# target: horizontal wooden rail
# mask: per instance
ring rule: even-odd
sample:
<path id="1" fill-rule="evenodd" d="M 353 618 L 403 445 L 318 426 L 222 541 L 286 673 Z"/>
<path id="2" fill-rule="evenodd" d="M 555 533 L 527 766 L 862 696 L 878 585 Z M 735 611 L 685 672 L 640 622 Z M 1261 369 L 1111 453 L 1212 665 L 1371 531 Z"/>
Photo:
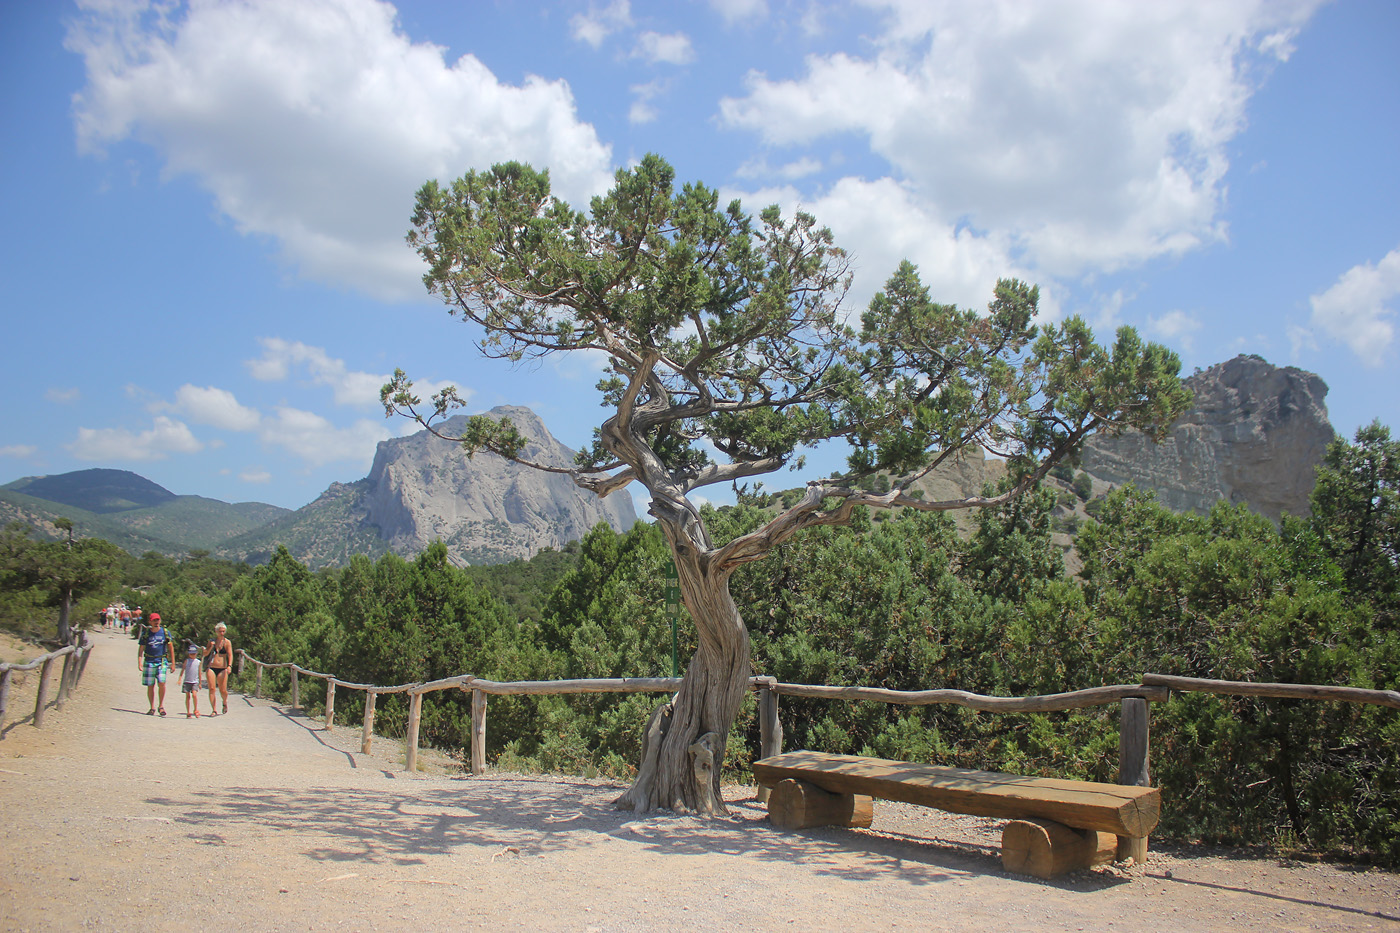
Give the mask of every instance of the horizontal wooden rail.
<path id="1" fill-rule="evenodd" d="M 470 689 L 493 695 L 546 695 L 567 694 L 672 692 L 679 688 L 683 678 L 640 678 L 584 679 L 549 681 L 496 682 L 470 677 Z"/>
<path id="2" fill-rule="evenodd" d="M 1395 691 L 1321 685 L 1241 682 L 1152 674 L 1143 674 L 1142 683 L 1182 692 L 1198 692 L 1214 694 L 1339 701 L 1384 706 L 1400 710 L 1400 692 Z"/>
<path id="3" fill-rule="evenodd" d="M 1128 698 L 1140 698 L 1152 701 L 1163 701 L 1169 698 L 1171 691 L 1164 686 L 1114 685 L 1056 694 L 1025 697 L 997 697 L 947 689 L 919 691 L 902 691 L 879 688 L 792 684 L 778 682 L 771 687 L 777 695 L 788 696 L 878 702 L 916 706 L 942 704 L 959 706 L 985 712 L 1042 712 L 1084 708 L 1118 702 Z"/>
<path id="4" fill-rule="evenodd" d="M 70 645 L 52 652 L 47 653 L 22 664 L 12 662 L 0 663 L 0 673 L 6 673 L 11 671 L 20 672 L 27 672 L 37 669 L 47 661 L 72 654 L 78 650 L 78 646 Z"/>
<path id="5" fill-rule="evenodd" d="M 62 657 L 63 662 L 59 686 L 54 699 L 55 709 L 61 708 L 71 695 L 81 677 L 93 644 L 84 631 L 79 642 L 41 656 L 23 664 L 9 663 L 0 663 L 0 740 L 4 737 L 3 728 L 7 715 L 13 673 L 40 670 L 40 675 L 32 724 L 37 728 L 42 728 L 48 704 L 48 694 L 53 664 Z"/>

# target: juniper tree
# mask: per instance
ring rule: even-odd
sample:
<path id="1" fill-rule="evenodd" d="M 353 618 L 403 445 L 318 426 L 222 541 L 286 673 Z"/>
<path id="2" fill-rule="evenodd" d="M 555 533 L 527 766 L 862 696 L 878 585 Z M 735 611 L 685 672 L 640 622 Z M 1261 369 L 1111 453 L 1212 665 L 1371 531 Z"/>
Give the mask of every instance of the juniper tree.
<path id="1" fill-rule="evenodd" d="M 635 481 L 650 495 L 650 510 L 672 550 L 684 604 L 695 624 L 698 645 L 677 694 L 648 721 L 637 777 L 617 803 L 624 809 L 723 812 L 718 782 L 726 738 L 742 701 L 750 670 L 750 638 L 727 585 L 732 573 L 808 527 L 848 524 L 859 505 L 939 510 L 995 506 L 1022 494 L 1096 431 L 1142 430 L 1157 438 L 1188 403 L 1175 355 L 1123 327 L 1111 348 L 1098 345 L 1081 319 L 1037 326 L 1038 288 L 1016 280 L 998 281 L 985 314 L 934 302 L 913 264 L 903 262 L 857 320 L 842 305 L 852 278 L 850 259 L 811 215 L 766 208 L 756 218 L 699 183 L 676 187 L 671 166 L 650 154 L 581 212 L 551 194 L 549 174 L 515 162 L 469 173 L 446 186 L 430 180 L 418 192 L 408 240 L 426 262 L 425 286 L 455 314 L 483 328 L 476 345 L 486 357 L 517 362 L 565 352 L 595 351 L 608 359 L 601 390 L 605 411 L 591 447 L 570 467 L 531 462 L 525 455 L 527 440 L 509 420 L 474 416 L 458 439 L 468 455 L 485 451 L 534 469 L 560 473 L 602 497 Z M 851 447 L 844 473 L 808 483 L 803 496 L 759 528 L 719 545 L 714 542 L 692 493 L 709 486 L 735 484 L 798 464 L 811 446 L 836 439 Z M 1014 482 L 996 494 L 930 502 L 908 494 L 911 483 L 975 444 L 1007 459 Z M 411 379 L 398 370 L 381 394 L 387 414 L 408 414 L 433 431 L 462 400 L 449 387 L 426 401 L 413 394 Z M 897 478 L 887 489 L 859 480 L 879 473 Z"/>

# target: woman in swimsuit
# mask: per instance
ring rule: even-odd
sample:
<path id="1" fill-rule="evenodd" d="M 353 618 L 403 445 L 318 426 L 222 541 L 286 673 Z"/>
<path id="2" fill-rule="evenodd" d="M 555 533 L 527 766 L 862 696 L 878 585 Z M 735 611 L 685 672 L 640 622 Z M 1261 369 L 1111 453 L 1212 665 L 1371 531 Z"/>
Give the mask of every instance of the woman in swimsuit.
<path id="1" fill-rule="evenodd" d="M 234 653 L 231 642 L 226 636 L 226 624 L 221 622 L 216 625 L 216 635 L 205 650 L 204 654 L 208 661 L 207 671 L 211 716 L 217 715 L 216 696 L 216 688 L 222 699 L 222 713 L 227 714 L 228 678 L 232 669 Z"/>

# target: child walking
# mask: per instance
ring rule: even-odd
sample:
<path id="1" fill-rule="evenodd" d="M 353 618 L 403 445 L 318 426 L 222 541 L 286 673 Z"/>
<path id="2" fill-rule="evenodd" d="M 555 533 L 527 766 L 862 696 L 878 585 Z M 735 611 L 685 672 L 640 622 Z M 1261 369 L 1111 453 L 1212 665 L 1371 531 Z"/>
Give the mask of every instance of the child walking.
<path id="1" fill-rule="evenodd" d="M 198 707 L 201 667 L 197 646 L 192 644 L 188 647 L 187 656 L 183 666 L 182 681 L 182 688 L 185 696 L 186 712 L 186 718 L 199 718 L 200 714 Z M 193 711 L 191 714 L 191 703 L 193 703 Z"/>

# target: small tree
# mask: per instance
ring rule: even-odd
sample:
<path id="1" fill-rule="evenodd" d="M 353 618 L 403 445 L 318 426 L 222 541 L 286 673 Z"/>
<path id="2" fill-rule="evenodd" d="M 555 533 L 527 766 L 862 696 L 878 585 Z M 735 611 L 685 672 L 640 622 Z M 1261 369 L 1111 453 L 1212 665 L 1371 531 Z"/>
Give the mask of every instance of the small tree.
<path id="1" fill-rule="evenodd" d="M 750 638 L 728 589 L 731 574 L 807 527 L 848 524 L 857 505 L 943 510 L 999 505 L 1022 493 L 1096 431 L 1134 427 L 1159 437 L 1187 405 L 1176 356 L 1122 328 L 1112 351 L 1099 346 L 1080 319 L 1036 328 L 1038 289 L 1015 280 L 1000 281 L 985 315 L 933 302 L 912 264 L 903 263 L 854 326 L 841 308 L 850 280 L 848 256 L 805 212 L 786 220 L 774 206 L 754 218 L 701 184 L 675 189 L 672 167 L 650 154 L 583 213 L 551 196 L 548 174 L 515 162 L 468 174 L 446 188 L 432 181 L 420 188 L 408 240 L 429 265 L 424 284 L 456 313 L 485 328 L 477 347 L 488 357 L 517 361 L 570 351 L 593 351 L 607 356 L 603 419 L 592 446 L 570 468 L 534 463 L 523 456 L 527 441 L 509 421 L 473 416 L 460 440 L 469 455 L 486 450 L 528 467 L 564 474 L 599 495 L 640 482 L 670 547 L 699 645 L 674 700 L 658 708 L 647 725 L 637 778 L 617 804 L 624 809 L 723 812 L 718 780 L 726 738 L 744 695 L 750 670 Z M 804 447 L 841 438 L 852 446 L 845 473 L 809 483 L 803 496 L 760 528 L 716 545 L 690 493 L 799 465 Z M 906 494 L 907 485 L 973 444 L 1008 458 L 1014 482 L 997 494 L 936 502 Z M 382 392 L 387 414 L 406 413 L 430 429 L 462 402 L 450 387 L 424 404 L 400 370 Z M 863 489 L 858 480 L 881 471 L 900 478 L 886 492 Z"/>
<path id="2" fill-rule="evenodd" d="M 66 533 L 66 539 L 54 542 L 38 541 L 31 539 L 29 526 L 14 523 L 6 531 L 2 562 L 11 576 L 42 594 L 45 602 L 59 610 L 56 639 L 65 645 L 72 640 L 71 609 L 74 601 L 111 585 L 114 570 L 121 555 L 120 549 L 101 538 L 75 539 L 73 521 L 60 517 L 54 524 L 59 530 Z"/>

